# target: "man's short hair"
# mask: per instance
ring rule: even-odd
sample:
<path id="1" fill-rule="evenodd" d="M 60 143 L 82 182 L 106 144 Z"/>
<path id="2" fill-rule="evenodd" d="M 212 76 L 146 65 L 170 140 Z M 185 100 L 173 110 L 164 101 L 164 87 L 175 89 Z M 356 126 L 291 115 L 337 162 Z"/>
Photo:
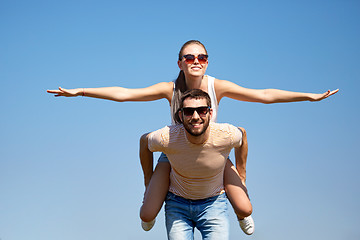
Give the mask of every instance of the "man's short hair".
<path id="1" fill-rule="evenodd" d="M 183 108 L 183 104 L 184 100 L 188 98 L 199 99 L 206 99 L 207 105 L 207 106 L 211 108 L 211 101 L 210 97 L 208 93 L 200 89 L 191 89 L 184 92 L 184 93 L 181 98 L 180 108 L 178 111 L 182 109 Z"/>

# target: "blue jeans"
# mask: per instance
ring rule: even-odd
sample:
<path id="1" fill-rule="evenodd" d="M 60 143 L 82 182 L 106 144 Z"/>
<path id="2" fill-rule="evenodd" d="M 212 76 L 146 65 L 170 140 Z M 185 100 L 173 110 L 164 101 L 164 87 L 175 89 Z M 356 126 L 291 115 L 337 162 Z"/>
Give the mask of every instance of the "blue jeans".
<path id="1" fill-rule="evenodd" d="M 158 160 L 158 163 L 162 162 L 166 162 L 169 163 L 169 161 L 166 155 L 162 152 L 161 153 L 161 154 Z"/>
<path id="2" fill-rule="evenodd" d="M 197 228 L 201 233 L 203 240 L 227 240 L 229 237 L 229 224 L 227 208 L 227 198 L 225 193 L 209 198 L 198 200 L 192 200 L 186 199 L 169 192 L 167 195 L 165 202 L 165 211 L 167 234 L 169 240 L 194 240 L 194 228 Z"/>

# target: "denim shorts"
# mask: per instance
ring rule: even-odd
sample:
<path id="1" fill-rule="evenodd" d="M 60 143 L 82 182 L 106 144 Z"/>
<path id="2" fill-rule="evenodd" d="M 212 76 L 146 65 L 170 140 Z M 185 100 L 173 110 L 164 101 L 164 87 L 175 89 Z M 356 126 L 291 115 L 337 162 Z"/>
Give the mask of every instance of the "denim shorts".
<path id="1" fill-rule="evenodd" d="M 194 240 L 194 229 L 196 228 L 200 231 L 203 240 L 229 240 L 229 223 L 227 207 L 227 198 L 225 193 L 209 198 L 198 200 L 185 199 L 170 192 L 167 195 L 165 202 L 165 213 L 167 233 L 169 240 Z"/>
<path id="2" fill-rule="evenodd" d="M 169 161 L 166 155 L 167 154 L 162 153 L 161 154 L 158 160 L 158 163 L 162 162 L 166 162 L 169 163 Z"/>

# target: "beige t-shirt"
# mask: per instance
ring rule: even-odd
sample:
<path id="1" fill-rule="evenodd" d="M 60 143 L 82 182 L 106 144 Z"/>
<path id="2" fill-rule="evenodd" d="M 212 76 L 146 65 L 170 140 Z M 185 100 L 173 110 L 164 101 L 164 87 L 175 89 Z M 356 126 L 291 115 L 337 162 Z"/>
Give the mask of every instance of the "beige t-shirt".
<path id="1" fill-rule="evenodd" d="M 194 144 L 189 142 L 186 136 L 185 130 L 182 124 L 168 126 L 151 133 L 149 136 L 148 146 L 150 151 L 154 152 L 159 151 L 166 154 L 172 167 L 170 175 L 170 186 L 169 191 L 179 196 L 192 200 L 203 199 L 221 194 L 224 190 L 223 179 L 224 168 L 229 154 L 232 148 L 241 146 L 242 132 L 236 127 L 229 124 L 220 124 L 210 122 L 210 135 L 204 144 Z"/>

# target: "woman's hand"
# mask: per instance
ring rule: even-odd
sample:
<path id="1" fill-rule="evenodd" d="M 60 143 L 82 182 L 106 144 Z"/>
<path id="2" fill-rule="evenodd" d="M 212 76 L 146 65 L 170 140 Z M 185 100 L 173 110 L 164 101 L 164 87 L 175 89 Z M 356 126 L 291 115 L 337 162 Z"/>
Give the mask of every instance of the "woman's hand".
<path id="1" fill-rule="evenodd" d="M 322 94 L 312 94 L 310 98 L 311 98 L 310 101 L 320 101 L 338 92 L 340 90 L 338 89 L 331 91 L 329 90 L 326 92 Z"/>
<path id="2" fill-rule="evenodd" d="M 48 94 L 49 93 L 55 94 L 55 97 L 63 96 L 66 97 L 75 97 L 81 95 L 83 95 L 83 89 L 66 89 L 59 87 L 59 90 L 47 90 Z"/>

